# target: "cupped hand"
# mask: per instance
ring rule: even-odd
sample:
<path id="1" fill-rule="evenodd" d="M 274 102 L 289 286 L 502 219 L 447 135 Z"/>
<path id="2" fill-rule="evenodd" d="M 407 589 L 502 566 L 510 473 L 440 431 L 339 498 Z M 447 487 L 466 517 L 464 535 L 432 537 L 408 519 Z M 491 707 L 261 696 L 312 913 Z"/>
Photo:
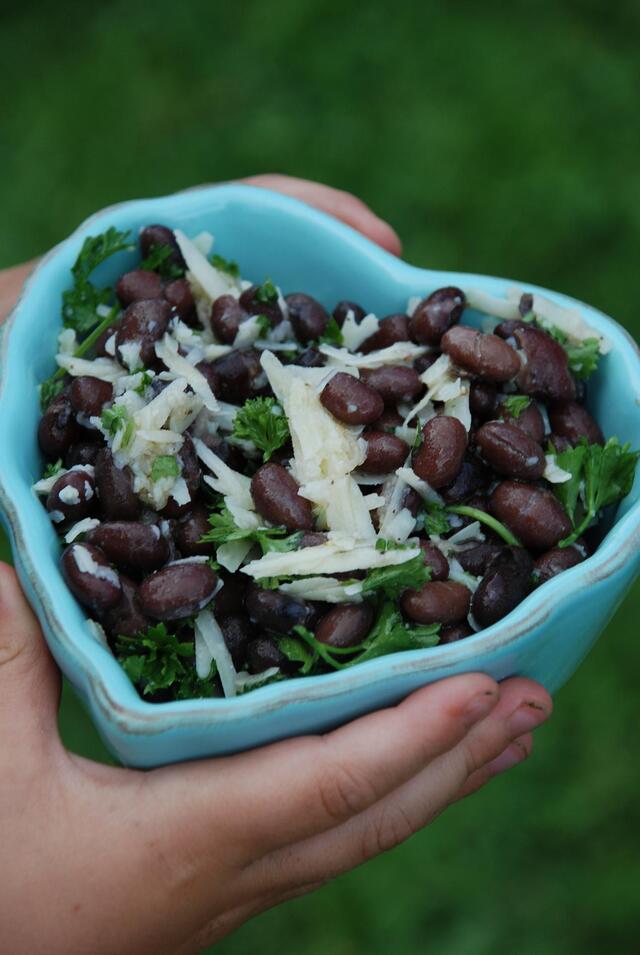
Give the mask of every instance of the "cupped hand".
<path id="1" fill-rule="evenodd" d="M 397 845 L 434 819 L 446 806 L 484 785 L 489 779 L 524 759 L 531 752 L 531 731 L 549 715 L 552 703 L 543 688 L 525 679 L 510 679 L 499 686 L 482 673 L 455 677 L 417 691 L 399 705 L 368 715 L 326 735 L 292 739 L 243 754 L 143 772 L 96 764 L 65 751 L 57 732 L 60 678 L 12 569 L 0 564 L 0 838 L 3 866 L 0 920 L 4 945 L 14 955 L 113 955 L 196 953 L 261 911 L 309 890 Z"/>

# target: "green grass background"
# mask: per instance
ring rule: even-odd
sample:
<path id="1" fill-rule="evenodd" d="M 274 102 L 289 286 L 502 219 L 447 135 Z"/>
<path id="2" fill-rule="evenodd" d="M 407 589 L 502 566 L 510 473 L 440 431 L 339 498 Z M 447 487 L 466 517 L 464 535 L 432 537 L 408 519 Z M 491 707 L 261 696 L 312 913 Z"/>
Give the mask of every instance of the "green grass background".
<path id="1" fill-rule="evenodd" d="M 139 5 L 104 0 L 99 8 L 73 2 L 18 4 L 0 15 L 0 73 L 4 98 L 0 121 L 0 267 L 43 252 L 95 209 L 124 198 L 165 193 L 191 184 L 274 170 L 315 178 L 355 191 L 398 228 L 409 260 L 419 264 L 519 277 L 573 294 L 614 315 L 638 336 L 637 277 L 640 258 L 640 60 L 637 56 L 640 8 L 636 2 L 434 2 L 283 0 L 277 3 L 168 2 Z M 411 842 L 315 894 L 257 918 L 215 949 L 227 955 L 255 950 L 271 955 L 287 948 L 303 955 L 434 952 L 440 955 L 548 955 L 637 951 L 639 858 L 637 687 L 640 590 L 636 586 L 579 673 L 558 696 L 556 716 L 538 733 L 536 758 L 473 799 L 457 806 Z M 60 723 L 69 746 L 99 759 L 104 753 L 72 693 L 65 691 Z"/>

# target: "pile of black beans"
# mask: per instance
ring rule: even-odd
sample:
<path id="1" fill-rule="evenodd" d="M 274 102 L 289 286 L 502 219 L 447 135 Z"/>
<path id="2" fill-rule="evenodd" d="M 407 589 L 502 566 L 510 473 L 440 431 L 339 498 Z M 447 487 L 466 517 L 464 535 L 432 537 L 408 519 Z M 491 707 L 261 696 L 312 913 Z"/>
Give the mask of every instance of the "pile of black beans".
<path id="1" fill-rule="evenodd" d="M 336 419 L 349 425 L 363 425 L 368 451 L 363 470 L 384 480 L 412 454 L 412 468 L 450 504 L 467 504 L 496 518 L 514 533 L 523 547 L 510 546 L 484 525 L 485 540 L 456 554 L 464 570 L 481 581 L 474 593 L 462 583 L 449 579 L 449 560 L 426 535 L 420 540 L 432 579 L 418 590 L 406 590 L 399 603 L 406 621 L 441 625 L 440 642 L 453 642 L 473 633 L 468 615 L 481 629 L 506 616 L 535 586 L 584 559 L 590 548 L 586 539 L 564 549 L 556 546 L 572 529 L 567 515 L 543 476 L 547 441 L 561 451 L 583 438 L 602 444 L 600 428 L 584 406 L 585 386 L 571 375 L 565 350 L 542 329 L 526 321 L 504 321 L 490 334 L 459 324 L 466 302 L 460 288 L 440 288 L 419 303 L 413 314 L 388 314 L 359 350 L 366 353 L 408 340 L 431 348 L 411 364 L 388 365 L 363 372 L 360 379 L 338 372 L 321 391 L 321 403 Z M 135 494 L 129 469 L 117 467 L 101 433 L 86 423 L 114 398 L 111 384 L 90 376 L 71 379 L 44 412 L 38 428 L 39 445 L 47 462 L 60 458 L 69 470 L 58 479 L 45 502 L 61 534 L 81 518 L 98 517 L 100 524 L 64 550 L 61 567 L 72 593 L 103 626 L 112 645 L 120 634 L 131 638 L 161 620 L 184 632 L 189 618 L 211 602 L 236 667 L 256 674 L 274 665 L 291 674 L 297 669 L 279 650 L 278 639 L 302 624 L 327 646 L 343 648 L 359 644 L 374 625 L 372 603 L 333 605 L 295 599 L 277 590 L 262 589 L 240 572 L 215 571 L 206 563 L 174 562 L 193 557 L 215 558 L 215 546 L 200 540 L 209 528 L 207 502 L 201 469 L 188 431 L 179 455 L 191 501 L 181 506 L 170 500 L 160 514 L 147 510 Z M 116 358 L 124 344 L 138 343 L 144 365 L 159 372 L 164 367 L 153 349 L 175 315 L 194 328 L 198 323 L 193 295 L 185 277 L 166 281 L 157 273 L 137 269 L 120 276 L 116 290 L 123 315 L 98 341 L 94 355 L 105 355 L 105 343 L 115 332 Z M 206 443 L 231 467 L 251 477 L 251 489 L 257 511 L 267 522 L 305 533 L 300 546 L 312 546 L 326 539 L 286 465 L 293 451 L 289 443 L 264 465 L 222 437 L 209 437 Z M 414 452 L 393 430 L 403 422 L 398 407 L 418 402 L 425 389 L 419 376 L 444 352 L 471 382 L 470 405 L 473 421 L 469 433 L 457 418 L 440 413 L 424 425 L 421 444 Z M 198 365 L 218 399 L 238 405 L 250 398 L 271 394 L 260 365 L 260 352 L 253 346 Z M 316 345 L 332 317 L 318 301 L 298 291 L 285 297 L 298 350 L 286 360 L 308 367 L 321 367 L 326 359 Z M 210 322 L 219 342 L 232 343 L 241 323 L 254 314 L 266 315 L 273 328 L 285 319 L 278 302 L 265 302 L 254 285 L 236 298 L 224 294 L 213 303 Z M 152 246 L 169 246 L 175 266 L 185 267 L 171 230 L 153 224 L 139 235 L 143 257 Z M 340 327 L 351 310 L 359 323 L 366 313 L 358 303 L 341 300 L 331 314 Z M 516 418 L 505 409 L 504 402 L 513 391 L 534 399 Z M 422 499 L 408 487 L 404 504 L 417 515 L 424 509 Z M 541 406 L 545 406 L 552 433 L 546 432 Z M 151 386 L 153 395 L 165 385 L 156 377 Z M 472 520 L 458 516 L 452 532 Z"/>

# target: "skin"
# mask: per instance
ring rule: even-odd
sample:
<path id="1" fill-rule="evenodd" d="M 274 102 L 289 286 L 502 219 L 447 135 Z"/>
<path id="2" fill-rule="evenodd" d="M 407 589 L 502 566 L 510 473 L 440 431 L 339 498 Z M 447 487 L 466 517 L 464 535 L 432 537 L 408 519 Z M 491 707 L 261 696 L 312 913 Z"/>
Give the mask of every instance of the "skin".
<path id="1" fill-rule="evenodd" d="M 531 732 L 550 715 L 552 702 L 543 687 L 520 677 L 497 684 L 483 673 L 454 677 L 417 691 L 398 705 L 361 718 L 333 732 L 281 742 L 244 754 L 144 772 L 97 764 L 65 751 L 56 729 L 61 679 L 12 569 L 0 563 L 0 842 L 3 858 L 3 889 L 0 900 L 3 947 L 15 955 L 147 955 L 189 955 L 217 941 L 255 914 L 315 888 L 406 840 L 452 804 L 523 760 L 532 750 Z M 395 233 L 354 197 L 323 186 L 279 176 L 258 176 L 246 181 L 290 193 L 341 218 L 398 255 L 401 247 Z M 0 303 L 8 310 L 31 265 L 0 272 Z"/>

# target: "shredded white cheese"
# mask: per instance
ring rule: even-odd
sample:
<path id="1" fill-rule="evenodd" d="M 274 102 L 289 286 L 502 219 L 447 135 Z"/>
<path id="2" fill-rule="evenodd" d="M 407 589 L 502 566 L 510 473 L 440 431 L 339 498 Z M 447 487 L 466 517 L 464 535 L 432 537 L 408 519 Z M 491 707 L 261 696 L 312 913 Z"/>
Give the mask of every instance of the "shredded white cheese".
<path id="1" fill-rule="evenodd" d="M 398 565 L 418 555 L 420 551 L 419 547 L 397 550 L 379 551 L 372 545 L 347 538 L 343 540 L 331 539 L 322 544 L 285 553 L 272 552 L 242 567 L 242 572 L 254 578 L 294 575 L 332 574 L 372 568 Z"/>

